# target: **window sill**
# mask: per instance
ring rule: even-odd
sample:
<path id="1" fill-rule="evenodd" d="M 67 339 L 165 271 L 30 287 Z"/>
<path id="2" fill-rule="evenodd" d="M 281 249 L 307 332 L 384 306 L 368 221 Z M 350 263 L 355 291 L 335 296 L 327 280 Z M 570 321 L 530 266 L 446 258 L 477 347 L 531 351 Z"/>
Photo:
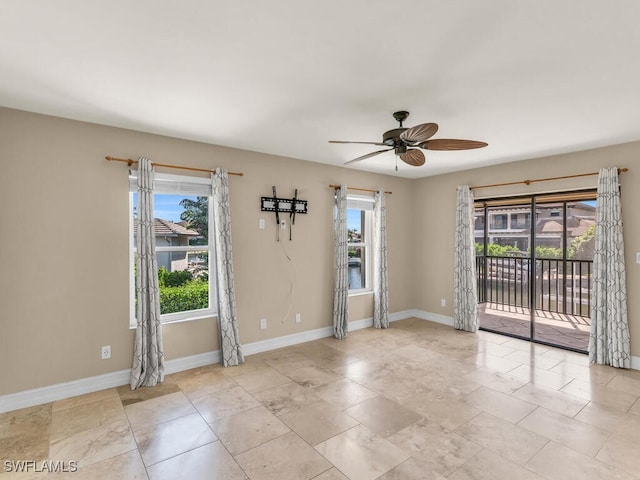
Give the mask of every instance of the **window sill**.
<path id="1" fill-rule="evenodd" d="M 373 294 L 373 290 L 368 289 L 366 290 L 357 290 L 349 291 L 348 296 L 349 297 L 351 297 L 360 296 Z"/>
<path id="2" fill-rule="evenodd" d="M 194 321 L 207 319 L 212 318 L 217 318 L 217 312 L 207 312 L 199 315 L 183 318 L 163 320 L 161 317 L 161 325 L 167 325 Z M 137 326 L 134 322 L 133 324 L 130 324 L 130 330 L 135 330 Z"/>

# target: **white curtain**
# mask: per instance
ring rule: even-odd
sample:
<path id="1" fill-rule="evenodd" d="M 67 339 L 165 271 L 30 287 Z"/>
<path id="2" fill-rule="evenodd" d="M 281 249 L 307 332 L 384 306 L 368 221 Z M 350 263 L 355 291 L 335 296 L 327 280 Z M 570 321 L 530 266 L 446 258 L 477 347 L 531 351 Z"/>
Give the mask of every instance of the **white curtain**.
<path id="1" fill-rule="evenodd" d="M 218 323 L 220 335 L 220 343 L 222 362 L 224 367 L 238 365 L 244 361 L 238 330 L 237 313 L 235 296 L 230 217 L 228 175 L 226 169 L 217 169 L 212 176 L 212 210 L 214 226 L 215 246 L 215 260 L 217 280 Z"/>
<path id="2" fill-rule="evenodd" d="M 137 254 L 136 267 L 137 271 L 136 278 L 136 329 L 133 362 L 130 380 L 131 389 L 135 389 L 141 386 L 153 386 L 163 381 L 164 373 L 164 360 L 160 314 L 157 257 L 156 259 L 153 207 L 154 195 L 154 174 L 150 159 L 140 157 L 138 163 L 138 175 L 137 179 L 138 193 L 137 220 L 138 224 L 136 240 Z"/>
<path id="3" fill-rule="evenodd" d="M 454 297 L 453 301 L 454 319 L 454 325 L 456 329 L 474 332 L 478 330 L 477 301 L 477 291 L 475 261 L 474 230 L 474 198 L 469 186 L 465 185 L 457 187 L 456 225 L 454 251 Z"/>
<path id="4" fill-rule="evenodd" d="M 343 184 L 335 193 L 335 216 L 334 220 L 335 240 L 335 279 L 334 298 L 333 321 L 334 338 L 342 339 L 346 337 L 348 329 L 348 253 L 347 243 L 348 241 L 347 222 L 347 187 Z"/>
<path id="5" fill-rule="evenodd" d="M 386 212 L 385 195 L 383 189 L 374 193 L 374 234 L 373 238 L 374 282 L 373 288 L 374 306 L 373 326 L 376 328 L 389 328 L 389 322 L 387 257 L 386 224 Z"/>
<path id="6" fill-rule="evenodd" d="M 591 362 L 622 368 L 631 368 L 630 340 L 627 316 L 626 289 L 623 234 L 618 176 L 618 171 L 616 167 L 600 169 L 597 196 L 595 246 L 593 265 L 591 318 L 591 329 L 589 347 L 589 358 Z"/>

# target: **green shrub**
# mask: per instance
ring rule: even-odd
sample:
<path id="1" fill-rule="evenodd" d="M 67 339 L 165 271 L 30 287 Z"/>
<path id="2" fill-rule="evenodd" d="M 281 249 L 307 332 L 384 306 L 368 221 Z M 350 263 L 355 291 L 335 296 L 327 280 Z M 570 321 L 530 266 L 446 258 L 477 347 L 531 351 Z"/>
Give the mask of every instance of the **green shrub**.
<path id="1" fill-rule="evenodd" d="M 208 282 L 202 281 L 189 281 L 179 286 L 160 286 L 160 300 L 161 314 L 166 314 L 190 310 L 203 309 L 208 307 L 209 297 L 209 287 Z"/>
<path id="2" fill-rule="evenodd" d="M 192 280 L 192 276 L 190 272 L 185 270 L 179 270 L 170 272 L 165 280 L 165 286 L 170 287 L 177 287 L 185 285 L 188 281 Z"/>
<path id="3" fill-rule="evenodd" d="M 517 256 L 522 253 L 517 247 L 510 245 L 502 246 L 498 244 L 494 243 L 487 244 L 487 256 Z M 484 255 L 484 245 L 475 242 L 476 255 Z"/>
<path id="4" fill-rule="evenodd" d="M 166 286 L 167 287 L 176 287 L 184 285 L 189 281 L 193 279 L 192 275 L 189 271 L 183 270 L 179 270 L 171 272 L 167 271 L 165 267 L 160 267 L 158 270 L 158 282 L 160 287 Z"/>
<path id="5" fill-rule="evenodd" d="M 562 248 L 536 246 L 535 250 L 536 258 L 541 259 L 560 259 L 563 257 L 562 253 Z"/>
<path id="6" fill-rule="evenodd" d="M 159 287 L 164 287 L 166 283 L 166 279 L 169 273 L 166 269 L 165 267 L 161 266 L 158 270 L 158 281 Z"/>
<path id="7" fill-rule="evenodd" d="M 520 251 L 517 247 L 508 245 L 504 246 L 498 244 L 492 243 L 487 245 L 487 255 L 490 256 L 504 257 L 515 256 L 523 256 L 530 257 L 530 248 L 526 252 Z M 536 254 L 536 258 L 551 259 L 558 259 L 562 258 L 562 249 L 558 248 L 537 246 L 535 250 Z M 477 243 L 475 245 L 476 256 L 480 256 L 484 255 L 484 245 Z M 571 253 L 568 257 L 571 258 Z"/>

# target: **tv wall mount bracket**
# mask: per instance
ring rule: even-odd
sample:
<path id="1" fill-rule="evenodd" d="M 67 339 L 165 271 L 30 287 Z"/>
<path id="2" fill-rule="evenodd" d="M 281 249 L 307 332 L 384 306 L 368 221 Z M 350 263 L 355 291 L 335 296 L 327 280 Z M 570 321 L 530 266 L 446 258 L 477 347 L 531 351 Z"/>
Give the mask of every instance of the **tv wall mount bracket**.
<path id="1" fill-rule="evenodd" d="M 289 240 L 292 241 L 292 227 L 295 223 L 296 214 L 308 214 L 308 201 L 297 199 L 298 191 L 296 188 L 292 198 L 281 198 L 277 196 L 276 189 L 274 185 L 272 188 L 273 197 L 261 197 L 261 211 L 274 212 L 277 226 L 277 241 L 279 241 L 279 234 L 281 222 L 280 214 L 289 214 Z"/>

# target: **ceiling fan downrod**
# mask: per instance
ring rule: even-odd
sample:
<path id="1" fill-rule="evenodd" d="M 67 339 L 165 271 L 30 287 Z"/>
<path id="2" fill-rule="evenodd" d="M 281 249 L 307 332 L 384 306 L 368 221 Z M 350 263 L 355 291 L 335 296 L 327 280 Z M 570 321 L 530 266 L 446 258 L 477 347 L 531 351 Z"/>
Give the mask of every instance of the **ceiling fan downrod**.
<path id="1" fill-rule="evenodd" d="M 403 121 L 405 121 L 408 117 L 410 112 L 406 111 L 398 111 L 393 113 L 393 117 L 398 121 L 400 125 L 398 126 L 403 129 Z"/>

